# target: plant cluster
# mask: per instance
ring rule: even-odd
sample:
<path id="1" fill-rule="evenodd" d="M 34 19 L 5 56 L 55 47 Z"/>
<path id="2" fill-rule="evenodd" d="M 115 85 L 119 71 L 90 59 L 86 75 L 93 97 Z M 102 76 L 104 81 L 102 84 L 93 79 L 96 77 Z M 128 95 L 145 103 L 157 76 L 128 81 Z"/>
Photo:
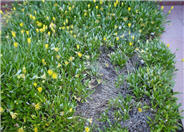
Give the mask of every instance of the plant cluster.
<path id="1" fill-rule="evenodd" d="M 151 39 L 160 35 L 164 30 L 163 25 L 165 17 L 157 5 L 152 2 L 148 2 L 104 1 L 88 1 L 84 2 L 76 1 L 43 1 L 24 1 L 21 3 L 15 3 L 10 13 L 6 14 L 1 13 L 5 21 L 2 27 L 1 37 L 2 41 L 1 48 L 1 105 L 0 109 L 2 122 L 1 130 L 6 131 L 53 131 L 90 131 L 90 126 L 85 125 L 86 119 L 74 115 L 77 102 L 84 101 L 89 96 L 90 88 L 88 88 L 88 83 L 83 83 L 88 73 L 88 68 L 87 63 L 97 59 L 100 54 L 100 46 L 106 46 L 114 51 L 110 56 L 112 62 L 116 65 L 123 66 L 128 58 L 132 56 L 140 41 L 141 40 Z M 168 108 L 172 108 L 170 112 L 175 112 L 174 117 L 170 114 L 164 115 L 161 119 L 168 119 L 168 125 L 163 124 L 156 114 L 156 120 L 152 121 L 151 127 L 155 126 L 154 124 L 162 123 L 155 127 L 165 131 L 166 126 L 173 125 L 170 130 L 174 129 L 179 115 L 176 111 L 177 107 L 172 107 L 176 100 L 174 99 L 168 103 Z M 162 86 L 165 91 L 164 95 L 170 95 L 167 97 L 172 97 L 170 84 L 167 79 L 168 76 L 166 71 L 162 76 L 167 75 L 165 80 L 167 84 Z M 160 67 L 166 65 L 165 70 L 175 63 L 171 61 L 160 60 Z M 138 74 L 136 73 L 129 77 L 129 82 L 132 89 L 135 86 L 132 80 Z M 168 53 L 167 48 L 163 51 L 161 46 L 160 53 L 163 53 L 172 58 Z M 153 100 L 155 106 L 162 106 L 165 113 L 166 107 Z M 149 56 L 143 58 L 147 63 L 152 65 Z M 155 55 L 160 56 L 156 53 L 157 47 L 152 46 Z M 166 103 L 164 98 L 160 97 L 161 103 Z M 170 119 L 174 119 L 176 122 L 169 122 Z M 161 90 L 156 89 L 160 95 Z M 147 91 L 152 92 L 147 86 Z M 148 50 L 144 54 L 152 52 Z M 158 79 L 152 80 L 157 83 Z M 138 82 L 143 83 L 138 78 Z M 144 88 L 140 83 L 140 88 Z M 139 90 L 137 94 L 142 94 Z M 153 86 L 147 85 L 154 89 Z M 109 131 L 114 129 L 108 128 Z"/>

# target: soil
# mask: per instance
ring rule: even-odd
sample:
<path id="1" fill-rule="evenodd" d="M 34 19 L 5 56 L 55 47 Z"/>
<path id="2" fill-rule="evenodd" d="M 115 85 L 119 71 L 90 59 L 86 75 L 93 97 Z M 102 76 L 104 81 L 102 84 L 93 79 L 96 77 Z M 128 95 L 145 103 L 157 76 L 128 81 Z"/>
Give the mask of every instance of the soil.
<path id="1" fill-rule="evenodd" d="M 103 130 L 103 127 L 109 127 L 109 124 L 106 122 L 101 122 L 98 120 L 103 112 L 108 108 L 109 101 L 119 96 L 117 95 L 123 95 L 121 96 L 126 97 L 126 95 L 130 95 L 133 96 L 133 95 L 132 91 L 128 89 L 128 85 L 126 81 L 124 81 L 123 85 L 118 88 L 115 85 L 115 81 L 116 83 L 119 74 L 124 74 L 125 78 L 129 73 L 135 72 L 133 71 L 144 64 L 143 63 L 137 55 L 138 54 L 134 54 L 126 63 L 125 66 L 121 69 L 116 66 L 112 65 L 112 64 L 109 57 L 108 56 L 108 51 L 104 48 L 102 46 L 101 50 L 101 54 L 98 60 L 93 64 L 91 66 L 96 69 L 99 74 L 101 75 L 101 79 L 102 83 L 98 83 L 98 81 L 94 79 L 91 83 L 94 87 L 93 86 L 94 91 L 89 97 L 85 103 L 79 104 L 78 105 L 76 109 L 76 115 L 79 115 L 87 119 L 92 118 L 92 124 L 98 125 L 96 126 L 102 130 Z M 132 101 L 133 107 L 129 113 L 129 119 L 120 123 L 122 127 L 126 127 L 131 132 L 150 132 L 149 126 L 147 122 L 147 116 L 153 118 L 153 111 L 149 110 L 144 112 L 138 112 L 137 108 L 135 105 L 136 100 L 132 99 Z M 113 115 L 114 108 L 110 108 L 108 111 L 108 117 L 113 125 L 115 119 Z M 140 102 L 143 104 L 149 104 L 149 100 L 145 98 Z M 114 70 L 118 68 L 120 70 Z M 98 130 L 93 130 L 96 131 Z"/>

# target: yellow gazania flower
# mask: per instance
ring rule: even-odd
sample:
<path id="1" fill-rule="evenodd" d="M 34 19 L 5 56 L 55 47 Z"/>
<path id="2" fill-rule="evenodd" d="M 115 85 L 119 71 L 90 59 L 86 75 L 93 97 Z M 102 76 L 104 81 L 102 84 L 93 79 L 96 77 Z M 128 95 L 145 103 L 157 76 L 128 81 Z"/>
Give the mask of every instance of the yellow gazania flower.
<path id="1" fill-rule="evenodd" d="M 80 57 L 82 57 L 82 53 L 78 52 L 77 51 L 77 55 Z"/>
<path id="2" fill-rule="evenodd" d="M 164 6 L 161 6 L 161 10 L 165 9 L 164 8 Z"/>
<path id="3" fill-rule="evenodd" d="M 23 30 L 21 30 L 22 35 L 25 31 Z"/>
<path id="4" fill-rule="evenodd" d="M 13 8 L 14 12 L 16 9 L 14 6 Z"/>
<path id="5" fill-rule="evenodd" d="M 129 42 L 129 45 L 132 46 L 134 44 L 131 42 Z"/>
<path id="6" fill-rule="evenodd" d="M 35 81 L 33 84 L 36 88 L 37 84 Z"/>
<path id="7" fill-rule="evenodd" d="M 13 120 L 14 119 L 17 117 L 17 113 L 10 112 L 10 114 Z"/>
<path id="8" fill-rule="evenodd" d="M 96 9 L 98 9 L 98 6 L 96 6 Z"/>
<path id="9" fill-rule="evenodd" d="M 3 11 L 1 10 L 0 9 L 0 14 L 3 15 Z"/>
<path id="10" fill-rule="evenodd" d="M 53 49 L 57 52 L 59 51 L 59 48 L 57 47 Z"/>
<path id="11" fill-rule="evenodd" d="M 39 93 L 40 92 L 41 94 L 42 90 L 42 87 L 38 87 L 37 89 Z"/>
<path id="12" fill-rule="evenodd" d="M 57 66 L 57 68 L 61 67 L 61 66 L 60 62 Z"/>
<path id="13" fill-rule="evenodd" d="M 106 37 L 104 37 L 103 40 L 106 41 Z"/>
<path id="14" fill-rule="evenodd" d="M 128 7 L 128 11 L 131 11 L 131 9 L 132 8 Z"/>
<path id="15" fill-rule="evenodd" d="M 27 38 L 28 45 L 29 44 L 31 43 L 31 38 Z"/>
<path id="16" fill-rule="evenodd" d="M 48 33 L 48 36 L 50 36 L 50 30 Z"/>
<path id="17" fill-rule="evenodd" d="M 14 42 L 14 47 L 17 48 L 18 47 L 18 43 L 16 42 Z"/>
<path id="18" fill-rule="evenodd" d="M 46 64 L 45 59 L 42 59 L 42 62 L 45 66 Z"/>
<path id="19" fill-rule="evenodd" d="M 167 44 L 167 47 L 170 47 L 170 44 Z"/>
<path id="20" fill-rule="evenodd" d="M 74 57 L 71 56 L 69 59 L 69 61 L 73 61 Z"/>
<path id="21" fill-rule="evenodd" d="M 85 127 L 85 132 L 89 132 L 90 130 L 90 128 L 89 127 Z"/>
<path id="22" fill-rule="evenodd" d="M 42 23 L 38 21 L 36 21 L 38 27 L 41 27 L 42 25 Z"/>
<path id="23" fill-rule="evenodd" d="M 23 128 L 19 128 L 18 131 L 19 132 L 24 132 L 24 129 Z"/>
<path id="24" fill-rule="evenodd" d="M 40 105 L 38 102 L 34 107 L 35 107 L 35 110 L 39 110 L 41 106 Z"/>
<path id="25" fill-rule="evenodd" d="M 117 5 L 116 1 L 115 3 L 114 1 L 114 7 L 118 6 Z"/>
<path id="26" fill-rule="evenodd" d="M 70 108 L 69 112 L 72 112 L 73 110 L 74 109 Z"/>
<path id="27" fill-rule="evenodd" d="M 22 26 L 24 25 L 21 21 L 20 26 L 20 27 L 24 27 Z"/>
<path id="28" fill-rule="evenodd" d="M 79 74 L 76 74 L 75 77 L 78 78 L 79 76 Z"/>
<path id="29" fill-rule="evenodd" d="M 90 4 L 88 4 L 88 8 L 90 8 Z"/>
<path id="30" fill-rule="evenodd" d="M 59 59 L 61 57 L 58 55 L 56 55 L 56 58 Z"/>
<path id="31" fill-rule="evenodd" d="M 71 9 L 73 8 L 69 7 L 69 11 L 71 11 Z"/>
<path id="32" fill-rule="evenodd" d="M 171 8 L 171 11 L 174 7 L 175 6 L 171 6 L 170 10 Z"/>
<path id="33" fill-rule="evenodd" d="M 37 18 L 34 16 L 31 18 L 34 20 Z"/>
<path id="34" fill-rule="evenodd" d="M 4 110 L 1 106 L 0 109 L 0 113 L 4 112 Z"/>
<path id="35" fill-rule="evenodd" d="M 116 37 L 117 42 L 119 39 L 119 37 Z"/>
<path id="36" fill-rule="evenodd" d="M 131 23 L 128 23 L 128 27 L 131 27 Z"/>
<path id="37" fill-rule="evenodd" d="M 67 61 L 65 61 L 65 65 L 68 65 L 70 63 Z"/>
<path id="38" fill-rule="evenodd" d="M 15 39 L 16 35 L 16 32 L 12 31 L 11 32 L 12 35 Z"/>
<path id="39" fill-rule="evenodd" d="M 29 31 L 26 31 L 26 34 L 29 35 Z"/>
<path id="40" fill-rule="evenodd" d="M 34 132 L 38 132 L 38 128 L 36 126 L 34 129 Z"/>
<path id="41" fill-rule="evenodd" d="M 142 112 L 142 108 L 138 108 L 138 112 Z"/>
<path id="42" fill-rule="evenodd" d="M 37 34 L 39 31 L 39 29 L 37 27 L 36 30 Z"/>
<path id="43" fill-rule="evenodd" d="M 78 50 L 80 47 L 79 45 L 76 46 Z"/>
<path id="44" fill-rule="evenodd" d="M 51 76 L 53 73 L 54 72 L 50 69 L 48 70 L 48 74 Z"/>
<path id="45" fill-rule="evenodd" d="M 24 65 L 23 69 L 23 73 L 26 73 L 26 69 Z"/>
<path id="46" fill-rule="evenodd" d="M 47 43 L 46 45 L 45 43 L 45 47 L 47 50 L 49 45 Z"/>
<path id="47" fill-rule="evenodd" d="M 57 79 L 57 73 L 53 72 L 52 77 L 53 79 Z"/>

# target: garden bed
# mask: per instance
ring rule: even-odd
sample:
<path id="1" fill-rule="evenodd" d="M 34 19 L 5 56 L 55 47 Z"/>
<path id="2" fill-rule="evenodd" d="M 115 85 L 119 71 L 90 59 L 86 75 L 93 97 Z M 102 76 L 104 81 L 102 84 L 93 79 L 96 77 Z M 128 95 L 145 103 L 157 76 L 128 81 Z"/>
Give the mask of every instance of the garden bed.
<path id="1" fill-rule="evenodd" d="M 176 102 L 172 89 L 174 85 L 172 78 L 175 70 L 174 61 L 175 55 L 171 53 L 167 46 L 160 42 L 159 37 L 163 33 L 167 15 L 162 12 L 163 7 L 159 8 L 154 2 L 131 2 L 121 1 L 109 2 L 105 1 L 81 2 L 65 2 L 61 1 L 49 2 L 42 1 L 32 2 L 25 1 L 21 4 L 16 2 L 9 16 L 5 15 L 5 23 L 2 27 L 1 64 L 2 93 L 1 100 L 1 111 L 2 123 L 1 130 L 6 131 L 73 131 L 118 131 L 143 132 L 156 131 L 183 131 L 182 125 L 180 121 L 181 117 L 178 111 L 179 106 Z"/>

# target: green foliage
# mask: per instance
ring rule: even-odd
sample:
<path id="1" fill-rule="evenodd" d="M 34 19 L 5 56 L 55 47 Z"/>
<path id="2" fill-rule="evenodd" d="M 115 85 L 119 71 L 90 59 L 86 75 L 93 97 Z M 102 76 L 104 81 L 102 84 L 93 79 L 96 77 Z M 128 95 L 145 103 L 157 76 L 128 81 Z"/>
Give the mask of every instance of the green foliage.
<path id="1" fill-rule="evenodd" d="M 3 16 L 5 22 L 2 27 L 1 37 L 2 41 L 1 48 L 1 103 L 1 115 L 2 131 L 16 131 L 22 129 L 26 131 L 32 131 L 37 128 L 40 131 L 84 131 L 86 120 L 79 117 L 74 116 L 76 106 L 79 97 L 83 102 L 91 91 L 87 88 L 88 84 L 82 82 L 88 74 L 86 63 L 97 59 L 100 53 L 99 48 L 103 45 L 111 48 L 115 51 L 115 55 L 110 57 L 114 64 L 122 66 L 128 58 L 132 56 L 136 47 L 137 41 L 141 40 L 145 41 L 146 39 L 159 36 L 164 30 L 165 17 L 162 11 L 158 10 L 158 6 L 152 2 L 119 2 L 115 4 L 115 2 L 95 2 L 88 1 L 84 2 L 76 1 L 49 1 L 45 2 L 37 1 L 25 1 L 21 3 L 16 2 L 11 12 Z M 123 131 L 118 125 L 106 130 L 109 131 Z M 168 63 L 167 69 L 172 62 L 162 60 L 159 65 L 164 65 Z M 166 48 L 161 47 L 161 53 L 164 52 L 167 56 Z M 148 57 L 143 59 L 147 62 L 150 58 Z M 121 102 L 127 106 L 126 100 Z M 153 52 L 156 48 L 152 47 Z M 118 107 L 122 106 L 118 103 Z M 121 109 L 129 109 L 127 107 Z M 129 118 L 127 114 L 126 119 Z"/>

